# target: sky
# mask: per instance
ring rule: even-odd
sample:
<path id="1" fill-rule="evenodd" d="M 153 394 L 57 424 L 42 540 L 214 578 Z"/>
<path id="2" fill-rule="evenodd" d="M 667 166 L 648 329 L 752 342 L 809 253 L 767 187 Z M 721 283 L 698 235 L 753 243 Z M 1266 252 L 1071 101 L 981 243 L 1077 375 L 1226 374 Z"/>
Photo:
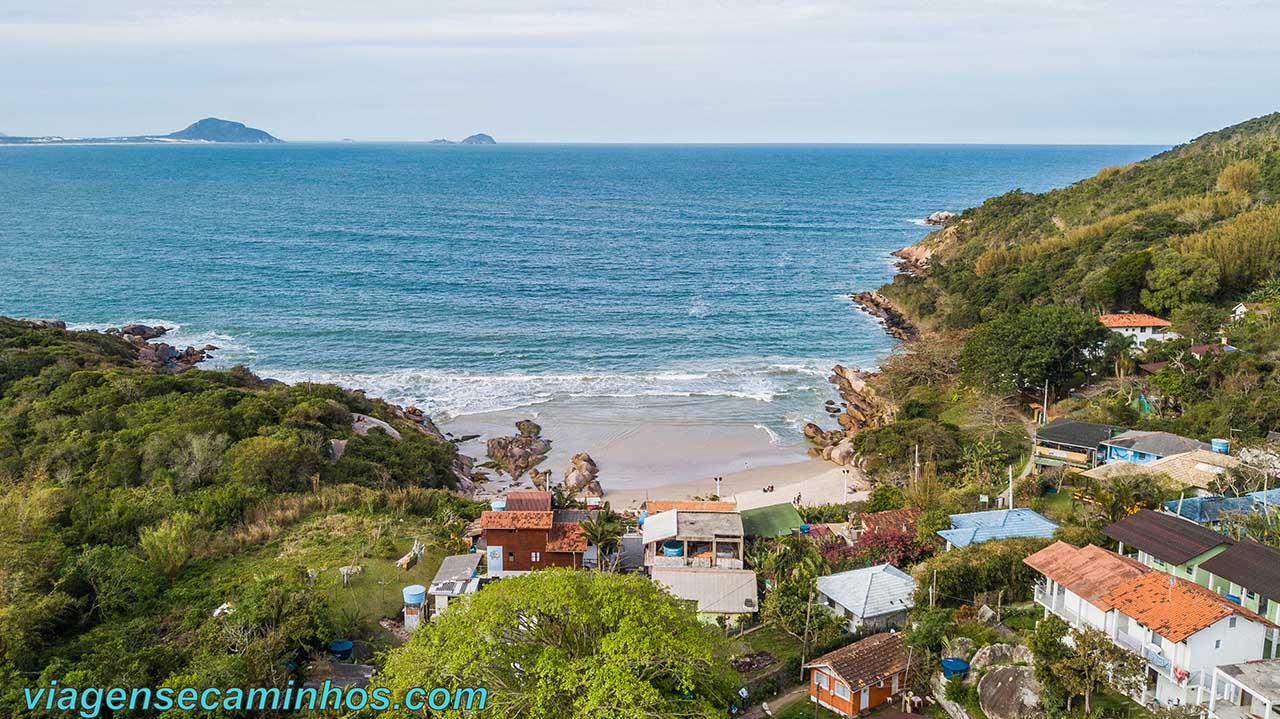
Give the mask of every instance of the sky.
<path id="1" fill-rule="evenodd" d="M 0 0 L 0 132 L 16 135 L 94 136 L 169 132 L 207 115 L 239 120 L 288 140 L 424 140 L 486 132 L 503 141 L 588 142 L 934 142 L 1170 144 L 1280 108 L 1279 3 L 1272 0 L 804 0 L 767 2 L 634 0 L 368 0 L 171 0 Z"/>

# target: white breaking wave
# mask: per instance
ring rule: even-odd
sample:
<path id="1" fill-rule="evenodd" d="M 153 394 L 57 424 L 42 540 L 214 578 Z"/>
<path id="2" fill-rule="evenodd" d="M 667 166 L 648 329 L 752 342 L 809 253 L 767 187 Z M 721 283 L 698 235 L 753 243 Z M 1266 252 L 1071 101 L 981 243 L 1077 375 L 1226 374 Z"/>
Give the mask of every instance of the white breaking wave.
<path id="1" fill-rule="evenodd" d="M 770 443 L 774 445 L 779 445 L 781 440 L 780 436 L 773 430 L 767 426 L 762 424 L 757 423 L 752 425 L 753 427 L 763 431 L 768 435 Z"/>
<path id="2" fill-rule="evenodd" d="M 259 373 L 288 383 L 309 382 L 332 383 L 361 390 L 392 402 L 413 404 L 443 421 L 462 415 L 511 410 L 543 403 L 559 398 L 595 398 L 716 397 L 768 402 L 799 393 L 825 390 L 830 364 L 762 364 L 751 367 L 697 371 L 667 371 L 599 373 L 481 373 L 426 369 L 408 369 L 368 373 L 262 369 Z"/>
<path id="3" fill-rule="evenodd" d="M 907 221 L 914 225 L 921 226 L 930 226 L 925 218 L 909 218 Z"/>

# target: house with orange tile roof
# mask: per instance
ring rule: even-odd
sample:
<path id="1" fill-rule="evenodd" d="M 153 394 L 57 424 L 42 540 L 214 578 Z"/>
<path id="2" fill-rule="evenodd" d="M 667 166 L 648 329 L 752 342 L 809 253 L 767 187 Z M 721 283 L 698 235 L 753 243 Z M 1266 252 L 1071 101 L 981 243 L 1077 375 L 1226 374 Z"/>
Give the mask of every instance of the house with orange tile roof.
<path id="1" fill-rule="evenodd" d="M 902 633 L 886 632 L 868 637 L 819 657 L 804 665 L 810 672 L 809 700 L 843 717 L 853 717 L 872 708 L 888 703 L 905 688 L 909 657 Z"/>
<path id="2" fill-rule="evenodd" d="M 550 567 L 582 568 L 584 555 L 589 548 L 579 522 L 556 522 L 554 511 L 483 511 L 479 524 L 489 574 L 501 576 Z"/>
<path id="3" fill-rule="evenodd" d="M 1045 609 L 1046 614 L 1056 614 L 1074 628 L 1088 627 L 1106 631 L 1108 608 L 1099 600 L 1104 594 L 1128 581 L 1153 571 L 1136 560 L 1106 550 L 1091 544 L 1080 548 L 1058 541 L 1024 559 L 1024 563 L 1040 573 L 1041 579 L 1035 583 L 1033 599 Z"/>
<path id="4" fill-rule="evenodd" d="M 728 512 L 733 512 L 737 510 L 736 502 L 729 500 L 646 500 L 643 509 L 650 514 L 655 514 L 672 510 L 693 511 Z"/>
<path id="5" fill-rule="evenodd" d="M 1175 333 L 1169 330 L 1171 322 L 1152 315 L 1141 313 L 1100 314 L 1099 321 L 1111 331 L 1130 338 L 1139 346 L 1152 339 L 1161 340 L 1173 339 L 1179 336 Z"/>
<path id="6" fill-rule="evenodd" d="M 1196 583 L 1154 570 L 1137 576 L 1110 589 L 1096 600 L 1098 606 L 1108 611 L 1107 632 L 1116 644 L 1143 657 L 1147 665 L 1148 686 L 1142 698 L 1143 703 L 1153 700 L 1166 705 L 1203 704 L 1208 700 L 1215 666 L 1266 659 L 1270 647 L 1274 647 L 1280 627 L 1254 612 Z"/>

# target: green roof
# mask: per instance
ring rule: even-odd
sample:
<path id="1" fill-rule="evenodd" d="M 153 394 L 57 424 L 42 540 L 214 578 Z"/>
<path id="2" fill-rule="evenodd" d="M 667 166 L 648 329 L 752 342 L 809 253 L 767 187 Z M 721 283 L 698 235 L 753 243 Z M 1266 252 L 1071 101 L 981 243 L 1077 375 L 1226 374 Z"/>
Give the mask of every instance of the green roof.
<path id="1" fill-rule="evenodd" d="M 756 537 L 775 538 L 789 534 L 802 524 L 801 516 L 795 507 L 789 502 L 775 505 L 747 510 L 740 512 L 745 536 Z"/>

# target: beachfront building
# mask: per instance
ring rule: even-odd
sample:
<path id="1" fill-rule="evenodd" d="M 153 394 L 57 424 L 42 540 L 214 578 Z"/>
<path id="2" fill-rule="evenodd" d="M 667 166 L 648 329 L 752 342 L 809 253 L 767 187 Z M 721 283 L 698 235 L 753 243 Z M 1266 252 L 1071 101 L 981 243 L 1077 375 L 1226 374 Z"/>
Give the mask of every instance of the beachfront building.
<path id="1" fill-rule="evenodd" d="M 752 570 L 708 568 L 666 567 L 654 566 L 651 570 L 651 579 L 679 599 L 694 604 L 700 620 L 712 624 L 722 624 L 727 627 L 736 626 L 759 611 L 757 575 Z"/>
<path id="2" fill-rule="evenodd" d="M 1209 585 L 1209 577 L 1201 565 L 1207 560 L 1224 551 L 1234 543 L 1229 537 L 1175 515 L 1143 509 L 1104 528 L 1103 533 L 1119 543 L 1118 552 L 1128 555 L 1130 549 L 1135 550 L 1134 558 L 1144 565 L 1205 586 Z"/>
<path id="3" fill-rule="evenodd" d="M 1067 471 L 1078 472 L 1090 469 L 1099 464 L 1099 448 L 1103 442 L 1124 431 L 1124 428 L 1102 424 L 1083 422 L 1067 418 L 1058 418 L 1037 429 L 1034 437 L 1033 458 L 1037 471 L 1047 468 L 1061 468 Z"/>
<path id="4" fill-rule="evenodd" d="M 908 667 L 908 653 L 901 633 L 887 632 L 871 636 L 817 658 L 803 666 L 810 671 L 809 695 L 811 701 L 841 716 L 853 717 L 872 708 L 888 703 L 905 688 L 905 672 Z"/>
<path id="5" fill-rule="evenodd" d="M 646 500 L 642 506 L 643 511 L 650 515 L 673 510 L 695 511 L 730 512 L 737 511 L 736 502 L 729 500 Z"/>
<path id="6" fill-rule="evenodd" d="M 676 509 L 648 516 L 645 520 L 642 530 L 644 545 L 644 563 L 646 567 L 692 567 L 732 569 L 743 569 L 744 545 L 744 531 L 741 516 L 734 512 L 688 511 Z"/>
<path id="7" fill-rule="evenodd" d="M 1209 692 L 1208 713 L 1210 719 L 1273 719 L 1280 715 L 1280 660 L 1260 660 L 1219 666 L 1214 669 Z"/>
<path id="8" fill-rule="evenodd" d="M 1234 468 L 1241 466 L 1242 462 L 1232 455 L 1201 449 L 1193 450 L 1138 464 L 1123 459 L 1100 465 L 1083 473 L 1085 477 L 1099 479 L 1136 474 L 1161 475 L 1167 477 L 1176 486 L 1190 488 L 1198 495 L 1209 494 L 1213 482 Z"/>
<path id="9" fill-rule="evenodd" d="M 789 502 L 782 503 L 750 509 L 740 512 L 745 537 L 749 537 L 773 539 L 785 536 L 799 530 L 804 523 L 795 505 Z"/>
<path id="10" fill-rule="evenodd" d="M 1207 443 L 1166 432 L 1131 430 L 1116 435 L 1102 442 L 1103 462 L 1110 463 L 1123 461 L 1138 465 L 1146 464 L 1161 459 L 1198 450 L 1211 451 L 1212 447 Z"/>
<path id="11" fill-rule="evenodd" d="M 1110 608 L 1100 600 L 1107 593 L 1121 585 L 1153 570 L 1134 560 L 1092 545 L 1080 548 L 1058 541 L 1024 559 L 1024 563 L 1039 572 L 1041 579 L 1036 582 L 1033 593 L 1034 601 L 1044 607 L 1045 613 L 1057 615 L 1075 629 L 1091 628 L 1108 631 L 1107 616 Z"/>
<path id="12" fill-rule="evenodd" d="M 1099 321 L 1111 331 L 1131 339 L 1139 346 L 1152 339 L 1161 340 L 1178 338 L 1177 334 L 1168 329 L 1172 324 L 1168 321 L 1145 313 L 1119 313 L 1117 314 L 1104 314 L 1099 317 Z"/>
<path id="13" fill-rule="evenodd" d="M 882 629 L 899 626 L 905 621 L 908 611 L 912 608 L 916 582 L 910 575 L 889 563 L 876 566 L 852 570 L 817 578 L 817 602 L 845 622 L 848 631 L 853 632 L 863 627 Z"/>
<path id="14" fill-rule="evenodd" d="M 579 523 L 573 522 L 555 522 L 553 511 L 484 511 L 480 517 L 481 541 L 485 549 L 488 572 L 493 575 L 502 576 L 550 567 L 582 568 L 588 543 Z"/>
<path id="15" fill-rule="evenodd" d="M 950 515 L 951 528 L 937 531 L 938 535 L 946 542 L 946 549 L 959 548 L 992 540 L 1020 537 L 1052 537 L 1058 526 L 1042 515 L 1028 508 L 1012 508 Z"/>
<path id="16" fill-rule="evenodd" d="M 431 615 L 435 616 L 447 608 L 451 600 L 473 593 L 478 590 L 481 581 L 477 575 L 481 555 L 477 553 L 445 556 L 427 589 L 427 593 L 431 598 Z"/>

